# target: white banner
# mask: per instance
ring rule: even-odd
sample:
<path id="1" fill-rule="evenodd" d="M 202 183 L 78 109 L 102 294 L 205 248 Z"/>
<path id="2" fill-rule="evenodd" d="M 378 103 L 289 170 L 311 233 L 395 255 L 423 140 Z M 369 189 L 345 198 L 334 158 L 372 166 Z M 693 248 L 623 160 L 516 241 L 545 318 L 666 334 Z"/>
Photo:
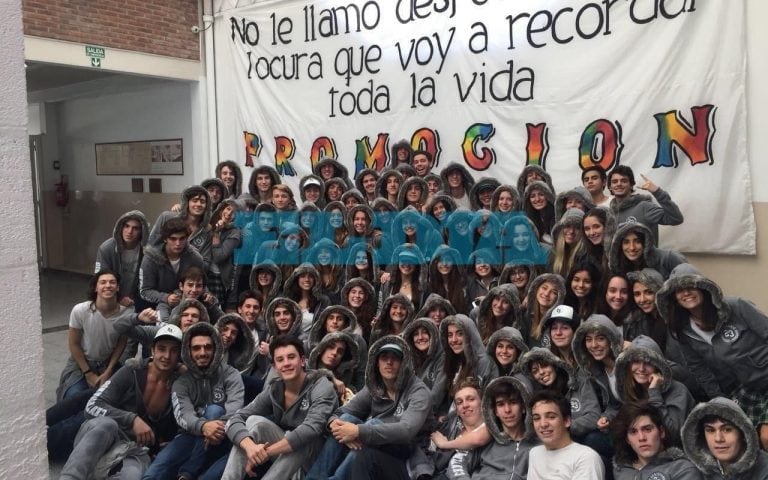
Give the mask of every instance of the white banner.
<path id="1" fill-rule="evenodd" d="M 322 155 L 339 159 L 352 174 L 366 167 L 384 168 L 391 145 L 403 138 L 434 153 L 437 171 L 452 160 L 466 165 L 476 178 L 489 175 L 512 185 L 526 163 L 539 163 L 550 172 L 558 192 L 580 184 L 580 169 L 597 162 L 607 169 L 625 163 L 668 191 L 686 216 L 682 226 L 662 228 L 661 246 L 692 252 L 755 254 L 755 231 L 746 140 L 745 72 L 746 64 L 744 2 L 703 0 L 514 0 L 282 0 L 235 7 L 225 0 L 217 1 L 214 28 L 220 159 L 234 159 L 243 166 L 274 165 L 292 187 Z"/>

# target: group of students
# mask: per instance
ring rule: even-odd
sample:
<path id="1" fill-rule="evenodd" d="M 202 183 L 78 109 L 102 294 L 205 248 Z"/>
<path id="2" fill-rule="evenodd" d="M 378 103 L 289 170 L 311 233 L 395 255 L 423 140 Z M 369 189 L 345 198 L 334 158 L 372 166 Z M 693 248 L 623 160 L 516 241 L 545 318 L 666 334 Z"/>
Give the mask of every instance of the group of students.
<path id="1" fill-rule="evenodd" d="M 113 236 L 100 246 L 88 301 L 75 306 L 70 319 L 69 344 L 72 355 L 62 373 L 57 403 L 48 412 L 50 457 L 68 459 L 60 478 L 102 478 L 121 470 L 122 478 L 289 478 L 296 475 L 312 478 L 606 478 L 627 479 L 768 478 L 768 318 L 746 300 L 724 296 L 717 284 L 701 275 L 679 252 L 658 248 L 658 224 L 679 225 L 684 217 L 669 195 L 646 177 L 636 193 L 634 173 L 624 165 L 605 172 L 597 165 L 582 171 L 582 185 L 556 195 L 549 173 L 536 165 L 525 166 L 514 187 L 486 177 L 476 181 L 464 166 L 452 162 L 433 175 L 431 155 L 401 142 L 393 146 L 391 166 L 382 171 L 362 169 L 352 181 L 339 161 L 324 158 L 300 182 L 301 206 L 273 168 L 256 166 L 243 194 L 241 168 L 233 161 L 220 162 L 215 177 L 183 191 L 180 203 L 158 217 L 151 228 L 141 211 L 127 212 L 117 220 Z"/>

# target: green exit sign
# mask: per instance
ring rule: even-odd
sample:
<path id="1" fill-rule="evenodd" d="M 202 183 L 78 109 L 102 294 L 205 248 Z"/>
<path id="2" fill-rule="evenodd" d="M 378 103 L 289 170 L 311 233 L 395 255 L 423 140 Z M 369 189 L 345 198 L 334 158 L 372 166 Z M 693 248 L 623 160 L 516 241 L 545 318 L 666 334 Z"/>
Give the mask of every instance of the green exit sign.
<path id="1" fill-rule="evenodd" d="M 105 58 L 105 48 L 103 47 L 94 46 L 86 45 L 85 48 L 86 55 L 87 57 L 103 59 Z"/>

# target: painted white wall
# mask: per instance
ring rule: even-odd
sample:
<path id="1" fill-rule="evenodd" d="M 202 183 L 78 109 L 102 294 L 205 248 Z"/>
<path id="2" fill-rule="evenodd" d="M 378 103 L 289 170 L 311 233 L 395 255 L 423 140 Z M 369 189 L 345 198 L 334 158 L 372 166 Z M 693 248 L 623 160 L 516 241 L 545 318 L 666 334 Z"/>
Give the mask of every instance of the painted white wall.
<path id="1" fill-rule="evenodd" d="M 5 211 L 13 214 L 0 216 L 0 285 L 1 323 L 8 334 L 0 335 L 0 383 L 5 386 L 0 391 L 0 422 L 5 440 L 0 445 L 0 478 L 42 479 L 47 477 L 45 439 L 43 380 L 43 356 L 39 299 L 39 287 L 35 246 L 35 231 L 27 131 L 27 111 L 23 48 L 21 0 L 0 1 L 0 16 L 3 20 L 3 27 L 0 31 L 0 79 L 0 166 L 4 178 L 14 180 L 0 182 L 0 193 Z"/>
<path id="2" fill-rule="evenodd" d="M 199 133 L 200 127 L 193 127 L 193 121 L 199 121 L 199 116 L 192 114 L 193 95 L 197 95 L 198 89 L 185 82 L 167 82 L 119 93 L 114 92 L 100 93 L 97 89 L 88 96 L 59 102 L 56 109 L 56 121 L 58 128 L 58 156 L 61 163 L 61 173 L 69 175 L 70 190 L 116 192 L 130 192 L 132 177 L 145 177 L 145 191 L 149 191 L 147 178 L 162 178 L 163 192 L 178 192 L 210 175 Z M 99 143 L 136 141 L 172 138 L 183 138 L 184 175 L 143 176 L 139 175 L 96 175 L 95 151 L 94 144 Z M 58 178 L 56 174 L 55 181 L 45 180 L 45 189 L 50 190 Z M 53 159 L 46 155 L 46 172 L 50 173 L 49 166 Z"/>
<path id="3" fill-rule="evenodd" d="M 768 175 L 768 163 L 765 159 L 768 154 L 768 136 L 766 132 L 768 128 L 768 90 L 765 79 L 768 74 L 768 57 L 765 53 L 765 48 L 768 43 L 768 31 L 765 27 L 765 23 L 768 18 L 768 3 L 763 0 L 747 0 L 747 27 L 746 32 L 748 53 L 747 74 L 748 140 L 748 153 L 751 167 L 753 198 L 754 202 L 768 202 L 768 182 L 764 182 Z"/>

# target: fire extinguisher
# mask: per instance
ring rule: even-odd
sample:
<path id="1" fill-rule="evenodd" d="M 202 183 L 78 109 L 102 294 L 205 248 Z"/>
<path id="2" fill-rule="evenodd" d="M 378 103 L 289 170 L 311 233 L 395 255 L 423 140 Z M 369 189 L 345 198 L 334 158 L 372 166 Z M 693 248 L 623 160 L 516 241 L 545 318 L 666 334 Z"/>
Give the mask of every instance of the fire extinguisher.
<path id="1" fill-rule="evenodd" d="M 68 184 L 66 177 L 62 175 L 59 183 L 55 183 L 55 197 L 56 205 L 60 207 L 66 207 L 68 203 L 69 199 Z"/>

